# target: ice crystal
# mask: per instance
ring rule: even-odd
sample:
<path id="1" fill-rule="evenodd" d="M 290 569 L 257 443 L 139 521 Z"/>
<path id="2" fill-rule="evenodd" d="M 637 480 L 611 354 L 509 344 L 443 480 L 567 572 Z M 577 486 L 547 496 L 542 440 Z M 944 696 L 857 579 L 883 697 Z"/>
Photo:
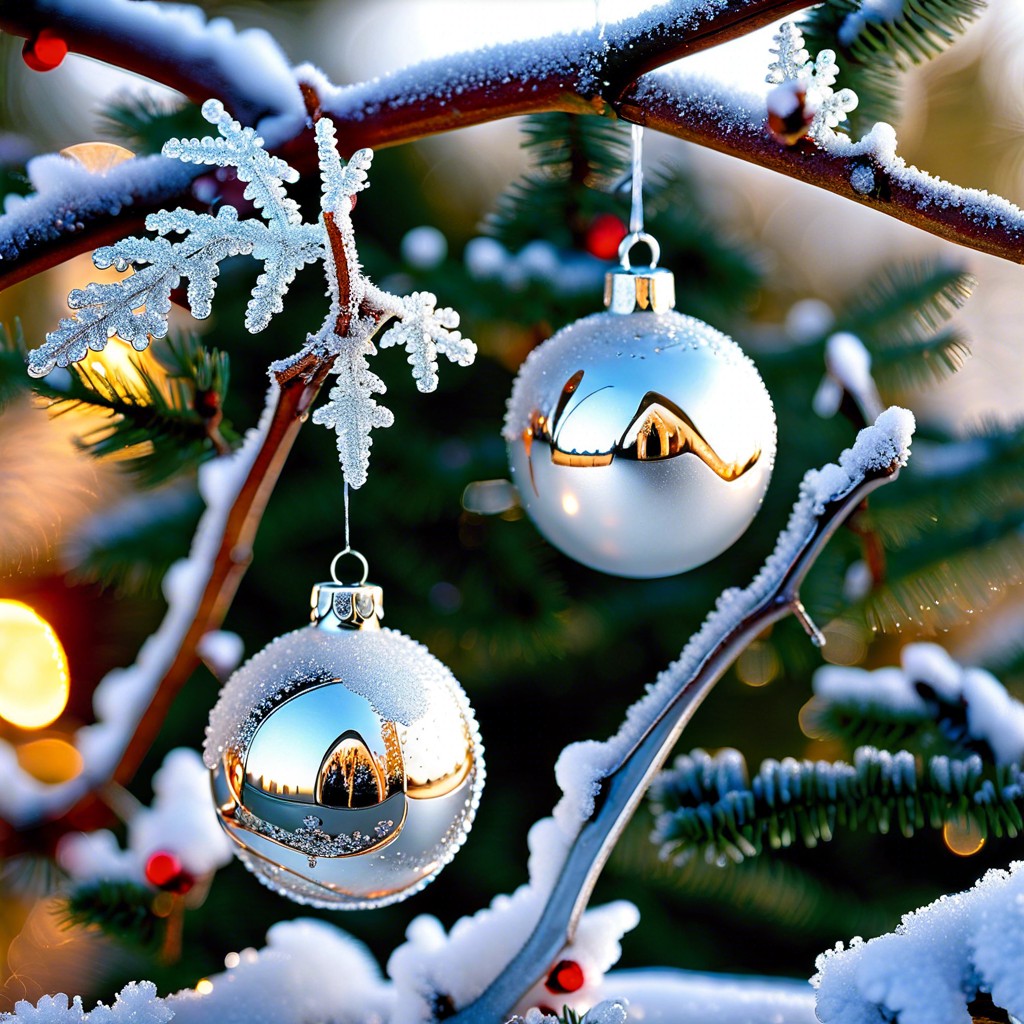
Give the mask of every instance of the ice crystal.
<path id="1" fill-rule="evenodd" d="M 461 366 L 472 364 L 476 349 L 475 345 L 455 330 L 460 323 L 459 313 L 448 307 L 436 308 L 437 298 L 430 292 L 415 292 L 401 300 L 403 311 L 402 318 L 387 331 L 380 340 L 380 347 L 403 346 L 407 349 L 409 362 L 419 391 L 432 392 L 438 384 L 438 353 Z"/>
<path id="2" fill-rule="evenodd" d="M 457 331 L 459 315 L 425 291 L 402 299 L 373 286 L 361 273 L 351 216 L 355 194 L 367 187 L 372 150 L 358 150 L 345 165 L 338 155 L 334 123 L 325 117 L 317 122 L 315 132 L 322 186 L 320 216 L 315 223 L 304 222 L 298 203 L 287 195 L 286 185 L 296 183 L 299 173 L 280 157 L 268 153 L 257 131 L 234 120 L 213 98 L 202 106 L 203 117 L 216 127 L 219 137 L 169 140 L 163 148 L 164 155 L 189 163 L 233 169 L 258 216 L 241 217 L 235 208 L 225 204 L 214 214 L 181 209 L 150 214 L 145 225 L 157 238 L 130 237 L 94 253 L 96 266 L 136 272 L 120 281 L 73 290 L 68 301 L 74 315 L 64 318 L 29 357 L 29 372 L 36 377 L 83 359 L 89 350 L 100 351 L 114 335 L 142 351 L 152 338 L 166 335 L 172 292 L 186 278 L 188 307 L 197 319 L 209 317 L 221 261 L 232 255 L 250 255 L 264 264 L 248 302 L 245 325 L 252 334 L 263 330 L 283 307 L 283 299 L 299 270 L 308 263 L 323 262 L 331 308 L 301 354 L 334 359 L 332 372 L 339 376 L 328 405 L 313 420 L 336 429 L 342 470 L 351 487 L 360 487 L 367 477 L 371 429 L 392 424 L 393 415 L 373 398 L 386 390 L 382 381 L 368 369 L 367 357 L 377 352 L 370 339 L 392 317 L 398 321 L 381 339 L 381 347 L 406 346 L 419 391 L 430 392 L 438 386 L 437 358 L 440 353 L 463 367 L 473 362 L 476 346 Z M 290 359 L 271 368 L 279 370 L 294 363 Z"/>
<path id="3" fill-rule="evenodd" d="M 340 460 L 346 480 L 353 489 L 362 486 L 367 476 L 373 428 L 390 427 L 394 421 L 393 413 L 375 400 L 374 395 L 387 391 L 382 380 L 370 370 L 366 356 L 374 352 L 372 344 L 366 341 L 364 351 L 350 344 L 339 355 L 334 367 L 339 377 L 329 392 L 329 403 L 314 411 L 313 423 L 333 428 L 337 433 L 337 444 Z"/>
<path id="4" fill-rule="evenodd" d="M 805 48 L 803 35 L 793 23 L 787 22 L 781 25 L 774 39 L 776 45 L 770 50 L 778 58 L 769 65 L 767 82 L 777 86 L 790 82 L 800 83 L 804 88 L 809 112 L 814 111 L 808 135 L 818 141 L 827 138 L 832 132 L 858 104 L 858 97 L 852 89 L 833 90 L 839 72 L 835 52 L 830 49 L 821 50 L 813 60 Z"/>

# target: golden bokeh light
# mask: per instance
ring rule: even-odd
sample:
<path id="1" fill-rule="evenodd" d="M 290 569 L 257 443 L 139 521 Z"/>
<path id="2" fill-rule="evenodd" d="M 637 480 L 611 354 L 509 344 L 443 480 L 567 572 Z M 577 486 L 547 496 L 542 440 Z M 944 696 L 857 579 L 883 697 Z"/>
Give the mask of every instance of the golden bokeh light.
<path id="1" fill-rule="evenodd" d="M 41 782 L 55 785 L 70 781 L 82 773 L 83 761 L 80 753 L 68 740 L 58 737 L 44 737 L 19 745 L 16 752 L 19 765 L 23 770 Z"/>
<path id="2" fill-rule="evenodd" d="M 51 724 L 64 711 L 69 695 L 69 671 L 65 652 L 53 628 L 30 607 L 15 600 L 0 600 L 0 717 L 23 729 L 39 729 Z"/>
<path id="3" fill-rule="evenodd" d="M 104 142 L 91 142 L 72 145 L 61 150 L 60 155 L 74 160 L 91 173 L 103 175 L 119 164 L 134 157 L 134 153 L 124 147 L 115 144 Z"/>
<path id="4" fill-rule="evenodd" d="M 943 839 L 949 850 L 958 856 L 965 857 L 975 854 L 981 850 L 985 843 L 985 838 L 976 823 L 967 818 L 962 818 L 955 821 L 947 822 L 943 828 Z"/>
<path id="5" fill-rule="evenodd" d="M 736 674 L 745 685 L 757 688 L 768 684 L 780 674 L 782 666 L 774 645 L 767 641 L 755 640 L 740 654 L 736 664 Z"/>

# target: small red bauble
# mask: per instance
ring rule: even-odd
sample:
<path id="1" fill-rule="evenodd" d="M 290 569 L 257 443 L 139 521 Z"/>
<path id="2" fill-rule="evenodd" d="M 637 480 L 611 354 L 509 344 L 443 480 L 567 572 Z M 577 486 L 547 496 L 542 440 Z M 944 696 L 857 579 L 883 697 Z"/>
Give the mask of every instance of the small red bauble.
<path id="1" fill-rule="evenodd" d="M 183 867 L 179 859 L 173 853 L 158 851 L 149 857 L 145 866 L 145 875 L 147 880 L 157 888 L 180 895 L 187 893 L 195 885 L 195 880 Z"/>
<path id="2" fill-rule="evenodd" d="M 562 960 L 553 968 L 545 982 L 545 986 L 551 993 L 573 993 L 583 987 L 585 980 L 582 968 L 576 961 L 568 960 Z"/>
<path id="3" fill-rule="evenodd" d="M 588 254 L 602 260 L 611 260 L 617 257 L 619 244 L 627 233 L 626 225 L 619 218 L 612 214 L 600 214 L 595 218 L 586 232 L 585 243 Z"/>
<path id="4" fill-rule="evenodd" d="M 46 72 L 57 68 L 62 62 L 68 51 L 68 46 L 64 39 L 51 29 L 43 29 L 32 39 L 26 40 L 23 46 L 22 53 L 24 61 L 29 68 L 38 72 Z"/>

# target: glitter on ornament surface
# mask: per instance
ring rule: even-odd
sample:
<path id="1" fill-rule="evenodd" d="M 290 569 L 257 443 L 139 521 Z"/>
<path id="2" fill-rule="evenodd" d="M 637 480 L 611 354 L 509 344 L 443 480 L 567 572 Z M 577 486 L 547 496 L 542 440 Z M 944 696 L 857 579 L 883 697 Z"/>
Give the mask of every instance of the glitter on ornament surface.
<path id="1" fill-rule="evenodd" d="M 230 678 L 211 716 L 206 751 L 220 823 L 238 848 L 235 852 L 263 884 L 298 902 L 337 909 L 361 909 L 394 903 L 421 889 L 450 861 L 467 836 L 479 802 L 484 777 L 483 752 L 475 719 L 465 694 L 449 670 L 423 647 L 397 631 L 379 629 L 380 589 L 375 586 L 316 585 L 312 601 L 314 625 L 280 637 L 255 656 Z"/>

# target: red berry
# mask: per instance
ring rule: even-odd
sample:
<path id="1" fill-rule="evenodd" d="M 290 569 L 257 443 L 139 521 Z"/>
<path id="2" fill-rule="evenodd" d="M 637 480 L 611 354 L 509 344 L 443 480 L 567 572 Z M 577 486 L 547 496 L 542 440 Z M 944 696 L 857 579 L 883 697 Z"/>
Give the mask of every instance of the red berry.
<path id="1" fill-rule="evenodd" d="M 616 258 L 618 251 L 618 246 L 627 233 L 626 225 L 619 218 L 612 214 L 600 214 L 593 221 L 587 231 L 585 241 L 587 251 L 593 256 L 602 260 L 610 260 Z"/>
<path id="2" fill-rule="evenodd" d="M 64 39 L 51 29 L 43 29 L 32 39 L 26 40 L 23 46 L 22 55 L 25 62 L 28 67 L 38 72 L 46 72 L 57 68 L 62 62 L 68 51 L 68 46 Z"/>
<path id="3" fill-rule="evenodd" d="M 179 859 L 173 853 L 158 851 L 149 857 L 145 866 L 145 876 L 152 885 L 163 890 L 181 895 L 185 894 L 193 887 L 195 880 L 183 867 Z"/>
<path id="4" fill-rule="evenodd" d="M 545 987 L 552 993 L 573 993 L 583 987 L 585 980 L 581 966 L 576 961 L 568 960 L 561 960 L 551 971 L 545 983 Z"/>

